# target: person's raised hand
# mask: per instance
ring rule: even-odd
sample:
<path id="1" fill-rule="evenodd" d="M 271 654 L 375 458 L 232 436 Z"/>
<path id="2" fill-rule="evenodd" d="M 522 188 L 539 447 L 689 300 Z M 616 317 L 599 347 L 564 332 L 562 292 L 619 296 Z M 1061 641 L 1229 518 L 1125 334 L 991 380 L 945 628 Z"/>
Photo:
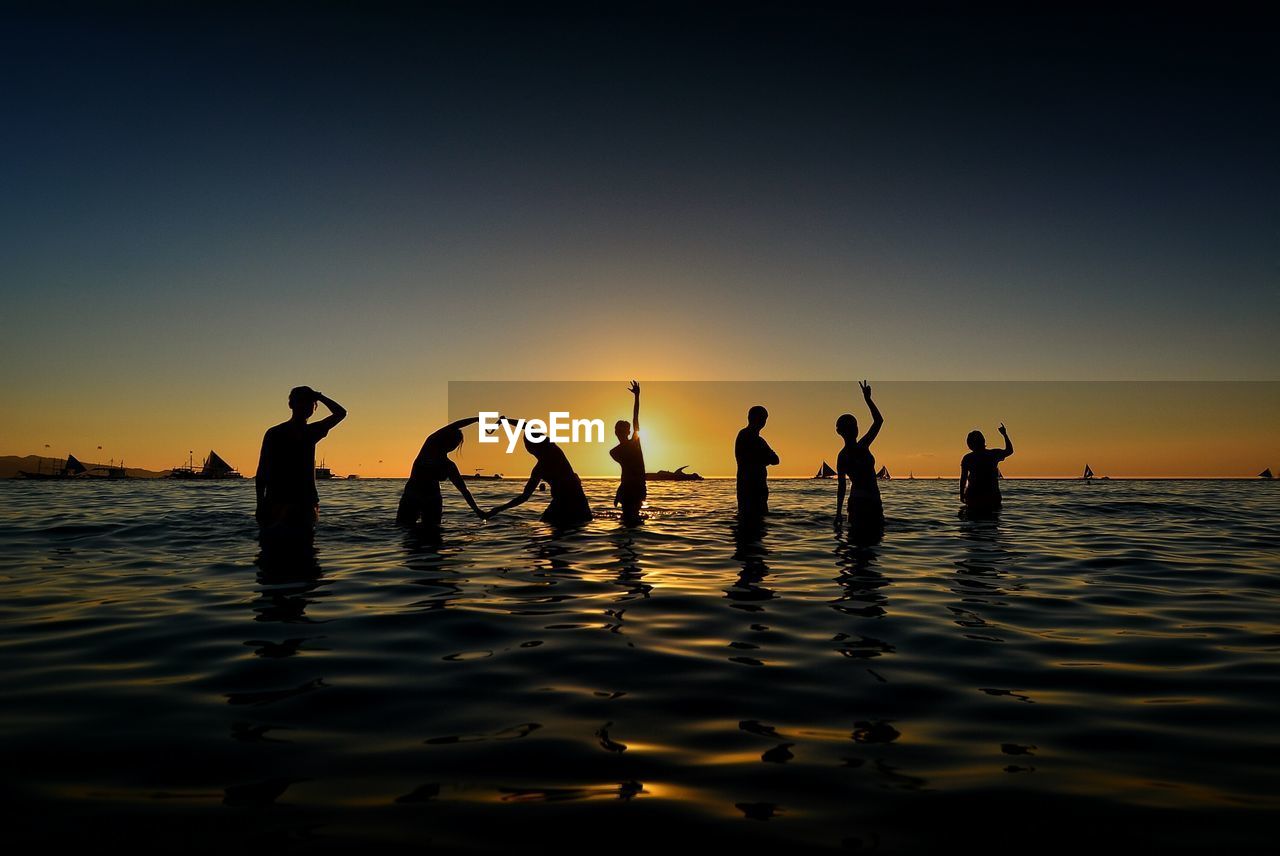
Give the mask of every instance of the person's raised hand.
<path id="1" fill-rule="evenodd" d="M 1004 423 L 1000 423 L 998 431 L 1002 435 L 1007 436 L 1007 431 Z"/>
<path id="2" fill-rule="evenodd" d="M 863 395 L 866 400 L 870 401 L 872 396 L 872 388 L 865 380 L 858 382 Z"/>
<path id="3" fill-rule="evenodd" d="M 632 380 L 627 390 L 638 396 L 640 392 L 640 387 L 637 381 Z"/>

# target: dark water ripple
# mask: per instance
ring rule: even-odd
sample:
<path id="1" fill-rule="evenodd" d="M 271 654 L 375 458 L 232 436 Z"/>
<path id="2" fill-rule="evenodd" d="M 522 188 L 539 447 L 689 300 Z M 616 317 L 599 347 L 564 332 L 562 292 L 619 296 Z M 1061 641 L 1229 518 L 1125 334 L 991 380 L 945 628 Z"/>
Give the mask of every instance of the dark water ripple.
<path id="1" fill-rule="evenodd" d="M 1280 698 L 1280 491 L 1262 482 L 1009 482 L 1007 509 L 997 523 L 958 520 L 952 482 L 893 482 L 886 487 L 887 536 L 880 546 L 858 547 L 831 530 L 832 484 L 777 482 L 773 515 L 761 533 L 739 530 L 731 517 L 732 483 L 652 486 L 648 524 L 630 532 L 606 516 L 580 531 L 555 534 L 536 521 L 536 507 L 482 525 L 452 502 L 442 539 L 390 524 L 400 481 L 323 484 L 323 519 L 312 550 L 263 551 L 256 540 L 250 484 L 0 482 L 0 633 L 6 802 L 49 834 L 51 817 L 87 840 L 138 829 L 200 848 L 249 842 L 302 852 L 362 843 L 492 851 L 553 834 L 559 850 L 628 849 L 680 832 L 744 849 L 907 849 L 970 834 L 1011 835 L 1045 850 L 1071 839 L 1067 816 L 1104 824 L 1109 838 L 1177 847 L 1261 846 L 1280 800 L 1280 734 L 1272 724 Z M 515 484 L 477 484 L 482 505 L 514 490 Z M 608 509 L 613 483 L 588 482 L 595 507 Z"/>

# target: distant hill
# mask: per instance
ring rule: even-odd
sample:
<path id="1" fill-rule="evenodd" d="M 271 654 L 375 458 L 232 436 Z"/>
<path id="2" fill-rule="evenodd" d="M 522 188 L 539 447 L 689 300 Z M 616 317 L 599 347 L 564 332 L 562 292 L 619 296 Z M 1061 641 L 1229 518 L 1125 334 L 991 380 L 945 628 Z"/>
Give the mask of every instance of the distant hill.
<path id="1" fill-rule="evenodd" d="M 29 455 L 20 457 L 11 455 L 9 456 L 0 456 L 0 479 L 7 478 L 20 478 L 20 471 L 24 470 L 34 472 L 42 469 L 47 473 L 52 465 L 60 465 L 63 459 L 46 456 Z M 158 478 L 168 476 L 171 470 L 154 471 L 138 468 L 126 467 L 126 475 L 131 478 Z M 87 460 L 82 462 L 91 470 L 96 467 L 107 465 L 91 463 Z"/>

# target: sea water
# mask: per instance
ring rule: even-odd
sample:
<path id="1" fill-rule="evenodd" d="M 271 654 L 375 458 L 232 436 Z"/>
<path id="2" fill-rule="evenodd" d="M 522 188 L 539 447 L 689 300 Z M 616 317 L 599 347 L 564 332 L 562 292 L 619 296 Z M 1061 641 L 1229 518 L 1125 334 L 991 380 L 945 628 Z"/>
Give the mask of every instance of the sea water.
<path id="1" fill-rule="evenodd" d="M 645 525 L 623 529 L 610 507 L 615 481 L 585 482 L 598 519 L 582 529 L 555 533 L 536 519 L 546 496 L 483 524 L 448 490 L 443 534 L 401 530 L 392 523 L 402 480 L 321 482 L 321 519 L 312 546 L 263 551 L 257 540 L 251 482 L 78 481 L 0 483 L 0 738 L 10 827 L 53 840 L 164 842 L 210 850 L 261 845 L 296 853 L 360 844 L 410 850 L 617 850 L 702 841 L 749 849 L 893 849 L 968 843 L 1041 848 L 1077 837 L 1171 845 L 1262 846 L 1280 800 L 1280 576 L 1280 488 L 1271 483 L 1218 481 L 1004 482 L 1006 508 L 995 522 L 960 519 L 954 481 L 895 481 L 883 484 L 887 529 L 880 545 L 852 545 L 833 528 L 833 482 L 773 481 L 771 517 L 759 531 L 735 526 L 732 482 L 651 483 Z M 472 482 L 483 507 L 515 495 L 518 481 Z"/>

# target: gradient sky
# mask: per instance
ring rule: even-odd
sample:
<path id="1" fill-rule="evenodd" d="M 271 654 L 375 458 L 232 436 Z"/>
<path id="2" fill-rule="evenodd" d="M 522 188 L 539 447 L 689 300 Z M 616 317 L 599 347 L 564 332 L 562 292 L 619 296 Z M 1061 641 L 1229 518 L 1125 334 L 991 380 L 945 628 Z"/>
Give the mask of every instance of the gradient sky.
<path id="1" fill-rule="evenodd" d="M 898 382 L 873 383 L 874 397 L 886 420 L 873 449 L 878 464 L 887 466 L 895 477 L 957 477 L 969 430 L 982 430 L 991 448 L 1003 446 L 997 427 L 1004 420 L 1015 443 L 1015 454 L 1000 467 L 1007 477 L 1079 477 L 1088 463 L 1098 476 L 1137 477 L 1251 477 L 1280 458 L 1280 382 Z M 811 477 L 824 459 L 834 466 L 842 442 L 833 428 L 839 414 L 852 412 L 864 432 L 871 419 L 856 383 L 821 381 L 667 382 L 642 384 L 641 432 L 648 471 L 684 466 L 707 477 L 733 477 L 735 470 L 733 443 L 751 405 L 763 404 L 770 414 L 764 435 L 781 460 L 770 475 L 784 477 Z M 492 410 L 518 418 L 547 420 L 551 410 L 567 411 L 574 418 L 600 418 L 605 424 L 605 442 L 570 442 L 563 447 L 580 475 L 618 477 L 618 466 L 607 454 L 614 444 L 613 423 L 631 418 L 631 399 L 624 382 L 454 382 L 449 385 L 449 414 L 457 419 Z M 503 434 L 497 444 L 479 444 L 479 428 L 469 428 L 454 458 L 464 473 L 480 470 L 518 478 L 529 474 L 533 461 L 521 444 L 510 454 Z"/>
<path id="2" fill-rule="evenodd" d="M 6 321 L 0 343 L 0 453 L 91 452 L 159 469 L 212 447 L 250 473 L 263 428 L 284 418 L 287 389 L 309 383 L 345 403 L 353 416 L 324 446 L 335 470 L 401 476 L 427 433 L 445 419 L 449 379 L 1280 379 L 1275 330 L 1280 319 L 1280 77 L 1275 26 L 1226 4 L 1202 14 L 895 13 L 888 4 L 840 6 L 681 4 L 515 13 L 498 4 L 453 4 L 442 11 L 408 11 L 393 4 L 100 4 L 6 4 L 0 35 L 0 295 Z"/>

